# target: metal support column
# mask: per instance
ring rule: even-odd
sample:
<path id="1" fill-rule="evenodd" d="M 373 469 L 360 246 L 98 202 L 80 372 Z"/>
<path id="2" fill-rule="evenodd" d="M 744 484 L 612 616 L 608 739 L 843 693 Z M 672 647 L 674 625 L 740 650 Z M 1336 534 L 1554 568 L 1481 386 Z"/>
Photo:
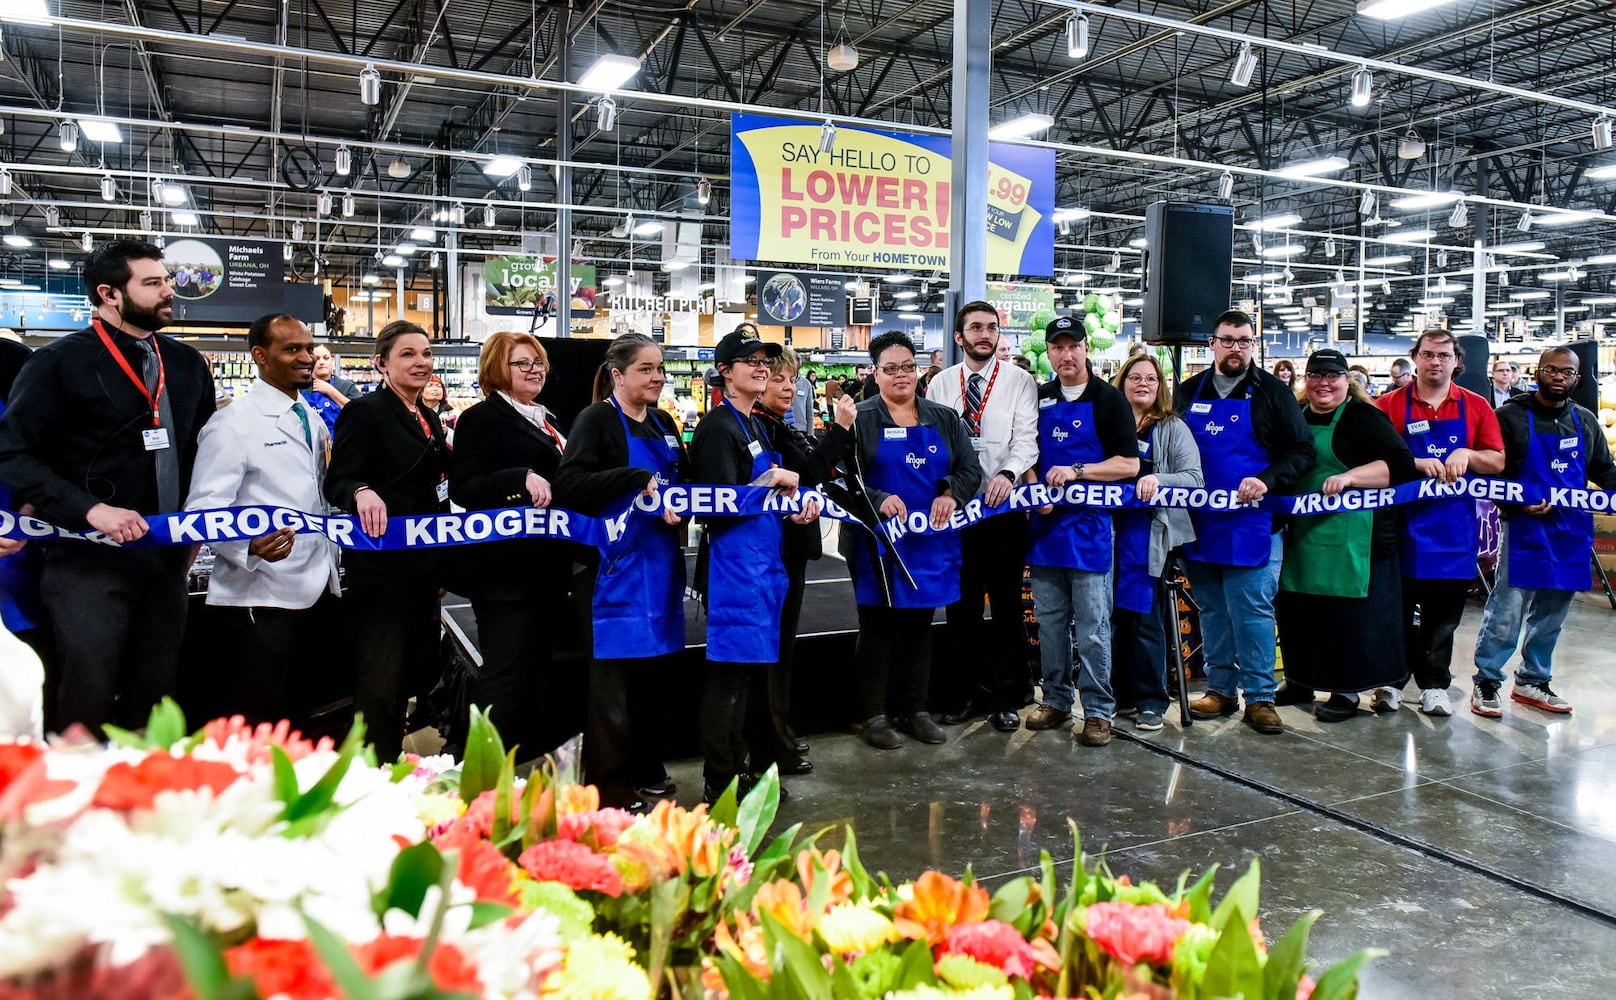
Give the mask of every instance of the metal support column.
<path id="1" fill-rule="evenodd" d="M 563 90 L 558 94 L 556 119 L 557 131 L 556 145 L 558 164 L 556 177 L 557 203 L 556 302 L 554 336 L 570 338 L 571 265 L 572 259 L 572 220 L 570 206 L 573 195 L 572 175 L 570 165 L 572 137 L 571 122 L 573 109 L 571 91 Z M 570 80 L 571 12 L 570 5 L 563 13 L 558 42 L 558 63 L 561 80 Z"/>
<path id="2" fill-rule="evenodd" d="M 1491 230 L 1493 210 L 1489 204 L 1481 203 L 1476 205 L 1472 284 L 1471 293 L 1471 333 L 1487 338 L 1488 332 L 1486 321 L 1487 277 L 1487 255 L 1483 252 L 1484 238 Z M 1478 195 L 1489 198 L 1490 174 L 1486 159 L 1477 161 L 1477 175 Z M 1502 344 L 1501 334 L 1496 340 Z"/>
<path id="3" fill-rule="evenodd" d="M 988 107 L 991 85 L 991 0 L 954 0 L 951 198 L 950 223 L 951 275 L 944 313 L 945 345 L 950 365 L 960 360 L 960 351 L 952 336 L 953 316 L 960 304 L 985 297 L 986 269 L 986 194 L 988 187 Z"/>

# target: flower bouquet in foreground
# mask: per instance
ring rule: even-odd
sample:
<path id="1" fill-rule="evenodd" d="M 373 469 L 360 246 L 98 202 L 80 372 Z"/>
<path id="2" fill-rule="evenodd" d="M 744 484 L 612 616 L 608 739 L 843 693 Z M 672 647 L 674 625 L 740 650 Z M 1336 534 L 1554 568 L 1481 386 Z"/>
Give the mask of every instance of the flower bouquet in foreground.
<path id="1" fill-rule="evenodd" d="M 571 774 L 576 748 L 564 748 L 523 778 L 485 715 L 473 708 L 464 760 L 412 757 L 378 767 L 357 722 L 341 745 L 305 740 L 285 724 L 255 727 L 220 719 L 190 733 L 177 706 L 165 701 L 141 735 L 115 731 L 113 746 L 0 742 L 0 998 L 158 1000 L 437 1000 L 454 997 L 599 1000 L 908 997 L 1229 997 L 1332 1000 L 1353 995 L 1365 952 L 1307 980 L 1304 954 L 1311 913 L 1269 951 L 1257 926 L 1256 865 L 1213 906 L 1212 872 L 1169 893 L 1079 865 L 1058 896 L 1052 861 L 1045 854 L 1040 877 L 1014 879 L 993 893 L 934 871 L 900 887 L 863 869 L 851 829 L 842 852 L 822 849 L 796 826 L 765 842 L 780 795 L 772 772 L 739 802 L 733 786 L 711 809 L 663 802 L 643 817 L 600 806 L 597 792 Z"/>

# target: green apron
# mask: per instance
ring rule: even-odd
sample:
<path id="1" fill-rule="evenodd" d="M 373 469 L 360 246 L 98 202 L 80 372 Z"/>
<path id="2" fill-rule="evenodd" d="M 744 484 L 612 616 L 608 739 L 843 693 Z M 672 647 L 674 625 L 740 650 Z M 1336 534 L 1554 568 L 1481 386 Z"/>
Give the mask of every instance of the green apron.
<path id="1" fill-rule="evenodd" d="M 1362 510 L 1295 517 L 1288 528 L 1280 582 L 1281 590 L 1297 593 L 1362 599 L 1368 595 L 1373 524 L 1373 511 Z M 1316 461 L 1312 470 L 1296 482 L 1296 493 L 1317 492 L 1326 479 L 1349 470 L 1333 451 L 1332 444 L 1335 428 L 1350 400 L 1342 402 L 1328 425 L 1309 425 L 1314 438 Z"/>

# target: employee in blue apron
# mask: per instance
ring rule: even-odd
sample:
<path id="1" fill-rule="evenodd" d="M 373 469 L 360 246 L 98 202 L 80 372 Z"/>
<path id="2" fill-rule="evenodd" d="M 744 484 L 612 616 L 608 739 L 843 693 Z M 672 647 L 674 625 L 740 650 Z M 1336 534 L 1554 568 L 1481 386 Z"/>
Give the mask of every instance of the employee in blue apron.
<path id="1" fill-rule="evenodd" d="M 757 675 L 766 673 L 779 661 L 780 649 L 779 623 L 789 581 L 783 558 L 783 519 L 774 513 L 755 516 L 709 518 L 705 523 L 697 565 L 696 589 L 705 596 L 708 620 L 705 676 L 701 705 L 700 740 L 704 757 L 704 800 L 713 803 L 736 778 L 746 787 L 756 780 L 747 770 L 746 725 L 748 694 Z M 753 410 L 768 386 L 771 360 L 782 354 L 780 344 L 767 344 L 746 331 L 734 331 L 720 340 L 714 352 L 715 367 L 722 381 L 723 401 L 703 418 L 694 431 L 690 452 L 696 482 L 764 486 L 789 494 L 797 490 L 799 475 L 783 467 L 781 452 Z M 799 524 L 816 519 L 819 512 L 816 505 L 793 517 Z"/>
<path id="2" fill-rule="evenodd" d="M 1590 512 L 1553 507 L 1545 500 L 1524 507 L 1500 506 L 1505 519 L 1497 580 L 1485 608 L 1475 650 L 1475 672 L 1471 708 L 1476 715 L 1495 718 L 1502 715 L 1500 691 L 1504 667 L 1520 643 L 1522 659 L 1510 697 L 1515 701 L 1554 714 L 1570 713 L 1573 705 L 1551 688 L 1552 656 L 1575 592 L 1590 587 L 1594 523 Z M 1590 481 L 1605 490 L 1616 490 L 1616 467 L 1595 415 L 1569 398 L 1582 376 L 1578 354 L 1564 347 L 1544 350 L 1536 368 L 1537 391 L 1508 399 L 1497 411 L 1505 448 L 1504 478 L 1521 482 L 1528 496 L 1547 497 L 1553 488 L 1584 488 Z"/>
<path id="3" fill-rule="evenodd" d="M 1110 743 L 1115 701 L 1111 687 L 1112 517 L 1108 510 L 1064 507 L 1044 508 L 1032 516 L 1028 554 L 1041 661 L 1041 701 L 1026 717 L 1028 730 L 1064 729 L 1071 722 L 1074 705 L 1080 700 L 1084 721 L 1078 741 L 1094 748 Z M 1086 482 L 1111 482 L 1134 479 L 1140 466 L 1132 413 L 1121 392 L 1094 374 L 1088 360 L 1087 330 L 1076 318 L 1061 315 L 1049 323 L 1045 331 L 1048 356 L 1056 377 L 1038 390 L 1038 469 L 1051 491 Z"/>
<path id="4" fill-rule="evenodd" d="M 1420 708 L 1427 716 L 1451 716 L 1450 686 L 1453 639 L 1464 610 L 1471 582 L 1477 573 L 1478 537 L 1475 500 L 1465 497 L 1447 497 L 1404 506 L 1401 540 L 1404 639 L 1407 664 L 1420 690 Z M 1416 369 L 1407 383 L 1374 401 L 1406 441 L 1421 475 L 1448 484 L 1463 475 L 1497 475 L 1504 466 L 1503 440 L 1490 402 L 1453 382 L 1453 373 L 1463 360 L 1462 349 L 1451 332 L 1438 328 L 1423 332 L 1410 352 Z M 1401 691 L 1386 686 L 1375 690 L 1375 708 L 1396 708 L 1401 702 Z"/>
<path id="5" fill-rule="evenodd" d="M 621 539 L 594 557 L 575 587 L 591 621 L 592 649 L 584 749 L 585 779 L 601 788 L 603 804 L 643 810 L 647 798 L 670 795 L 676 790 L 661 761 L 664 741 L 659 731 L 667 667 L 662 659 L 684 648 L 683 596 L 685 576 L 679 515 L 666 511 L 656 516 L 634 509 Z M 626 334 L 613 339 L 595 378 L 595 403 L 579 413 L 552 486 L 554 505 L 592 515 L 617 514 L 638 494 L 654 497 L 660 488 L 677 482 L 688 463 L 673 419 L 656 406 L 666 379 L 661 348 L 645 334 Z"/>
<path id="6" fill-rule="evenodd" d="M 1124 509 L 1113 514 L 1116 556 L 1112 624 L 1112 687 L 1117 703 L 1116 715 L 1131 714 L 1135 730 L 1150 732 L 1161 730 L 1169 703 L 1166 642 L 1178 639 L 1167 635 L 1165 617 L 1167 594 L 1162 580 L 1170 552 L 1195 539 L 1188 511 L 1182 508 Z M 1128 358 L 1115 380 L 1129 404 L 1134 421 L 1140 465 L 1135 491 L 1139 500 L 1149 502 L 1161 487 L 1194 489 L 1204 486 L 1199 450 L 1185 422 L 1172 413 L 1170 396 L 1159 363 L 1150 354 Z"/>
<path id="7" fill-rule="evenodd" d="M 924 743 L 945 743 L 946 734 L 924 709 L 929 685 L 932 623 L 937 609 L 958 599 L 961 550 L 958 532 L 932 533 L 925 529 L 946 527 L 962 499 L 976 496 L 983 475 L 962 420 L 953 410 L 917 396 L 918 370 L 912 341 L 898 332 L 875 336 L 870 345 L 877 394 L 859 404 L 854 424 L 854 443 L 843 463 L 846 473 L 862 483 L 871 506 L 881 518 L 903 518 L 912 529 L 895 543 L 902 565 L 887 552 L 878 553 L 870 535 L 848 526 L 839 533 L 854 583 L 860 627 L 855 653 L 861 684 L 862 736 L 870 746 L 892 750 L 905 742 L 900 732 Z"/>
<path id="8" fill-rule="evenodd" d="M 1257 508 L 1230 511 L 1192 510 L 1196 540 L 1185 548 L 1188 575 L 1200 615 L 1208 680 L 1207 691 L 1189 706 L 1195 718 L 1210 719 L 1232 715 L 1240 708 L 1239 693 L 1245 693 L 1245 722 L 1260 734 L 1282 733 L 1284 724 L 1274 707 L 1276 630 L 1273 607 L 1282 556 L 1281 542 L 1268 512 Z M 1231 309 L 1216 319 L 1211 343 L 1212 367 L 1180 383 L 1174 395 L 1174 409 L 1186 419 L 1200 451 L 1208 489 L 1233 492 L 1238 503 L 1256 502 L 1270 492 L 1282 493 L 1313 464 L 1313 442 L 1293 395 L 1286 385 L 1253 362 L 1257 341 L 1251 317 Z"/>

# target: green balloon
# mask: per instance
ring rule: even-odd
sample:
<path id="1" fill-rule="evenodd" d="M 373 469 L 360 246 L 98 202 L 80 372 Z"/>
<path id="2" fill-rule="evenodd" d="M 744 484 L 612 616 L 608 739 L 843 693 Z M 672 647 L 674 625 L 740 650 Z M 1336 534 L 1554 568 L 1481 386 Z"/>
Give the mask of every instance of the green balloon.
<path id="1" fill-rule="evenodd" d="M 1036 333 L 1042 332 L 1055 317 L 1054 310 L 1045 308 L 1039 310 L 1033 314 L 1029 321 L 1029 328 Z"/>
<path id="2" fill-rule="evenodd" d="M 1084 312 L 1089 313 L 1100 311 L 1102 305 L 1101 298 L 1097 293 L 1086 293 L 1082 301 L 1082 307 Z"/>
<path id="3" fill-rule="evenodd" d="M 1090 349 L 1094 351 L 1103 351 L 1115 345 L 1116 339 L 1110 331 L 1103 329 L 1090 335 L 1089 340 Z"/>
<path id="4" fill-rule="evenodd" d="M 1084 326 L 1086 331 L 1091 335 L 1102 328 L 1102 320 L 1100 315 L 1095 312 L 1089 312 L 1084 317 Z"/>
<path id="5" fill-rule="evenodd" d="M 1022 345 L 1024 350 L 1029 351 L 1037 355 L 1042 355 L 1046 350 L 1046 337 L 1044 333 L 1040 331 L 1031 334 L 1024 340 Z"/>
<path id="6" fill-rule="evenodd" d="M 1037 362 L 1037 371 L 1043 376 L 1049 376 L 1053 374 L 1053 369 L 1047 355 L 1039 355 Z"/>
<path id="7" fill-rule="evenodd" d="M 1119 330 L 1122 322 L 1122 317 L 1120 313 L 1114 309 L 1105 313 L 1103 317 L 1102 322 L 1106 330 L 1114 333 Z"/>

